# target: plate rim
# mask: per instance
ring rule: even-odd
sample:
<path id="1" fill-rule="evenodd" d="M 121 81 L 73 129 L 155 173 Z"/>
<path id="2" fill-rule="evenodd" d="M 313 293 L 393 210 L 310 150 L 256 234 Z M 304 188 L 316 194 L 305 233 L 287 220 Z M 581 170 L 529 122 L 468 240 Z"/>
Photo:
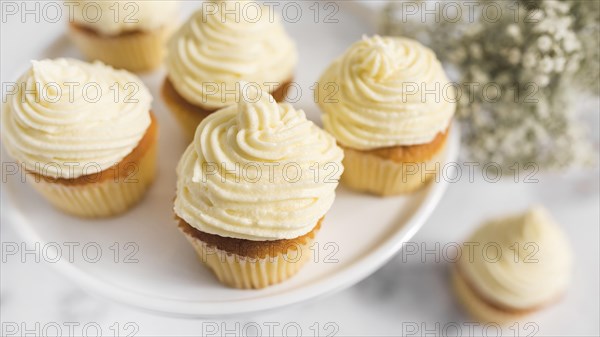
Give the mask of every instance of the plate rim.
<path id="1" fill-rule="evenodd" d="M 350 263 L 339 271 L 316 280 L 307 286 L 300 286 L 291 290 L 262 297 L 256 297 L 234 301 L 218 302 L 213 301 L 209 302 L 185 301 L 155 297 L 148 297 L 141 293 L 134 292 L 105 280 L 97 279 L 92 275 L 63 259 L 51 264 L 85 290 L 93 294 L 97 294 L 112 301 L 142 310 L 162 315 L 189 318 L 209 318 L 239 315 L 268 311 L 312 300 L 333 294 L 348 288 L 366 278 L 380 268 L 402 249 L 403 245 L 417 233 L 437 207 L 449 184 L 444 178 L 428 187 L 425 196 L 415 212 L 408 219 L 403 226 L 395 231 L 374 250 Z M 7 221 L 27 243 L 45 242 L 31 225 L 18 225 L 29 222 L 21 207 L 10 200 L 10 192 L 5 191 L 8 186 L 3 183 L 2 193 L 2 221 Z M 460 127 L 455 120 L 450 128 L 445 163 L 455 161 L 458 157 L 460 145 Z M 232 303 L 238 304 L 232 307 Z"/>

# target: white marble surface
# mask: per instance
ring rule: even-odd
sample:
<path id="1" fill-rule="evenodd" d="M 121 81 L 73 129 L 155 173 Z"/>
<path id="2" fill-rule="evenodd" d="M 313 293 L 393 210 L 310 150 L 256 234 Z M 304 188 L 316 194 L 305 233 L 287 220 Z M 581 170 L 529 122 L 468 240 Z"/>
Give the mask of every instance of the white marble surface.
<path id="1" fill-rule="evenodd" d="M 483 220 L 489 217 L 523 209 L 533 203 L 541 203 L 547 206 L 564 228 L 572 244 L 576 256 L 571 287 L 559 303 L 529 318 L 520 327 L 504 327 L 501 332 L 505 336 L 526 335 L 599 335 L 600 297 L 599 289 L 600 279 L 599 253 L 600 239 L 600 185 L 598 168 L 564 174 L 537 174 L 538 183 L 526 183 L 505 179 L 496 183 L 486 182 L 478 170 L 471 182 L 466 173 L 457 183 L 452 183 L 436 211 L 424 227 L 411 241 L 412 247 L 419 247 L 419 254 L 400 253 L 384 267 L 367 279 L 348 290 L 307 303 L 275 311 L 241 317 L 229 317 L 224 320 L 191 320 L 157 316 L 112 303 L 82 291 L 47 263 L 28 258 L 24 264 L 20 259 L 5 255 L 4 249 L 8 243 L 22 243 L 11 226 L 19 224 L 2 223 L 0 233 L 3 246 L 0 286 L 0 319 L 2 323 L 2 334 L 9 335 L 10 329 L 17 328 L 15 335 L 22 336 L 27 333 L 54 335 L 58 326 L 62 335 L 71 336 L 70 325 L 75 335 L 95 335 L 95 329 L 100 328 L 104 336 L 125 335 L 133 331 L 138 336 L 185 336 L 200 335 L 227 336 L 244 334 L 264 336 L 277 335 L 296 336 L 298 331 L 307 336 L 335 334 L 339 336 L 358 335 L 456 335 L 458 326 L 461 335 L 495 335 L 495 327 L 477 325 L 470 330 L 470 320 L 457 304 L 449 286 L 448 271 L 450 264 L 442 255 L 444 245 L 462 240 Z M 20 71 L 11 66 L 35 47 L 24 43 L 7 45 L 5 37 L 10 33 L 2 26 L 2 80 L 7 80 Z M 581 108 L 589 110 L 597 149 L 599 104 L 596 98 Z"/>
<path id="2" fill-rule="evenodd" d="M 288 324 L 288 335 L 294 335 L 294 328 L 300 326 L 304 335 L 313 336 L 315 323 L 319 324 L 321 335 L 326 335 L 325 323 L 331 322 L 338 328 L 337 335 L 393 335 L 410 332 L 414 323 L 419 325 L 418 335 L 425 335 L 426 330 L 437 329 L 440 335 L 445 327 L 451 336 L 453 324 L 459 324 L 464 335 L 471 335 L 466 324 L 471 321 L 456 304 L 448 282 L 449 263 L 439 253 L 446 244 L 460 241 L 482 220 L 490 216 L 521 209 L 534 202 L 545 204 L 564 227 L 572 243 L 576 258 L 572 285 L 566 295 L 559 303 L 528 319 L 539 329 L 536 335 L 598 335 L 599 299 L 599 211 L 598 170 L 564 175 L 540 175 L 538 184 L 530 184 L 509 182 L 487 183 L 476 177 L 474 183 L 463 180 L 451 186 L 439 207 L 423 229 L 411 240 L 412 244 L 438 253 L 409 255 L 401 252 L 384 267 L 367 279 L 352 288 L 329 297 L 274 312 L 210 321 L 180 319 L 156 316 L 111 303 L 83 292 L 46 263 L 30 261 L 21 264 L 18 259 L 10 258 L 2 266 L 1 310 L 3 322 L 24 322 L 28 328 L 33 328 L 36 321 L 46 325 L 52 322 L 79 322 L 81 326 L 95 321 L 108 336 L 116 321 L 122 326 L 127 322 L 134 322 L 139 328 L 138 335 L 195 335 L 201 331 L 210 332 L 216 322 L 218 326 L 217 336 L 224 336 L 227 331 L 247 326 L 250 335 L 253 324 L 262 326 L 262 336 L 268 336 L 268 327 L 273 321 L 281 324 L 274 332 Z M 2 242 L 19 242 L 11 226 L 2 223 Z M 521 336 L 534 331 L 523 326 L 519 330 Z M 515 331 L 505 327 L 503 334 L 511 337 Z"/>

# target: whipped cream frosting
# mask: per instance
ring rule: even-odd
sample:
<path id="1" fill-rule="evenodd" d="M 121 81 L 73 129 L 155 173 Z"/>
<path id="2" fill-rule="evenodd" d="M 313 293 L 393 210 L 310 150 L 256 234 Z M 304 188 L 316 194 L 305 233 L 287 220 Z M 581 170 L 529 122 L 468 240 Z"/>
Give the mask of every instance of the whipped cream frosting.
<path id="1" fill-rule="evenodd" d="M 116 70 L 99 62 L 88 63 L 77 60 L 60 58 L 53 60 L 32 61 L 32 67 L 17 80 L 15 92 L 7 92 L 2 114 L 2 135 L 3 143 L 9 154 L 29 170 L 48 177 L 73 179 L 83 175 L 96 173 L 118 163 L 136 147 L 151 123 L 150 110 L 152 98 L 147 88 L 135 75 L 123 70 Z"/>
<path id="2" fill-rule="evenodd" d="M 242 81 L 257 83 L 266 91 L 272 91 L 278 86 L 292 79 L 297 60 L 297 53 L 295 45 L 285 31 L 278 15 L 269 7 L 261 5 L 253 1 L 208 1 L 203 4 L 201 9 L 194 13 L 191 17 L 170 40 L 167 60 L 168 76 L 178 93 L 190 103 L 209 109 L 217 109 L 238 102 L 235 95 L 237 82 Z"/>
<path id="3" fill-rule="evenodd" d="M 355 43 L 324 72 L 320 79 L 315 98 L 323 112 L 322 118 L 326 129 L 344 146 L 360 150 L 367 150 L 384 147 L 421 144 L 431 142 L 437 134 L 447 129 L 455 110 L 455 92 L 434 53 L 418 42 L 407 38 L 375 36 L 371 38 L 366 37 Z"/>
<path id="4" fill-rule="evenodd" d="M 269 93 L 253 90 L 254 94 L 244 95 L 240 102 L 215 112 L 201 122 L 197 129 L 193 143 L 187 148 L 178 165 L 177 195 L 174 206 L 175 213 L 190 225 L 203 232 L 226 237 L 260 241 L 295 238 L 310 232 L 332 205 L 339 178 L 343 170 L 342 164 L 343 152 L 336 144 L 335 139 L 308 120 L 302 110 L 297 110 L 287 103 L 278 104 Z"/>
<path id="5" fill-rule="evenodd" d="M 112 36 L 134 31 L 151 31 L 162 27 L 178 19 L 179 1 L 171 0 L 158 1 L 152 0 L 141 1 L 121 0 L 117 1 L 103 0 L 75 0 L 65 2 L 69 9 L 70 13 L 70 20 L 76 24 L 93 30 L 103 35 Z"/>
<path id="6" fill-rule="evenodd" d="M 566 237 L 544 208 L 537 206 L 522 214 L 491 221 L 477 230 L 466 242 L 473 248 L 465 247 L 459 263 L 461 272 L 478 293 L 494 303 L 513 309 L 533 309 L 557 299 L 566 288 L 570 280 L 572 256 Z M 500 247 L 501 256 L 497 258 L 498 247 Z"/>

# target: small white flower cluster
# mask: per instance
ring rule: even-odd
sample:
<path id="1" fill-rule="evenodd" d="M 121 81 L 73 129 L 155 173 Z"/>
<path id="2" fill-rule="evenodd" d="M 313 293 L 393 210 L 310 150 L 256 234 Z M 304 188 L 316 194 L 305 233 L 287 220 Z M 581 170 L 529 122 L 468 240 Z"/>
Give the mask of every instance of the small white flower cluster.
<path id="1" fill-rule="evenodd" d="M 581 67 L 577 74 L 578 84 L 584 89 L 596 94 L 600 93 L 600 82 L 598 79 L 600 72 L 600 1 L 573 1 L 571 11 L 575 19 L 573 24 L 578 36 L 582 37 L 580 40 L 582 44 L 583 56 Z"/>
<path id="2" fill-rule="evenodd" d="M 525 48 L 522 66 L 524 70 L 521 74 L 521 81 L 533 81 L 541 87 L 546 87 L 555 76 L 561 77 L 564 72 L 571 74 L 578 71 L 582 57 L 580 41 L 573 30 L 573 24 L 574 18 L 570 14 L 571 2 L 545 1 L 540 3 L 540 8 L 535 11 L 530 19 L 529 32 L 530 41 L 525 41 Z"/>
<path id="3" fill-rule="evenodd" d="M 490 22 L 481 16 L 474 20 L 469 17 L 460 21 L 443 19 L 438 22 L 407 22 L 398 2 L 391 3 L 384 11 L 382 34 L 409 36 L 420 40 L 434 49 L 442 61 L 457 69 L 459 83 L 477 83 L 477 86 L 463 86 L 466 90 L 459 100 L 459 115 L 466 125 L 464 135 L 472 158 L 482 162 L 495 162 L 507 167 L 516 164 L 537 163 L 541 168 L 554 169 L 566 168 L 596 161 L 596 155 L 582 125 L 572 111 L 572 100 L 583 89 L 598 95 L 598 66 L 599 12 L 597 1 L 567 1 L 545 0 L 535 2 L 520 0 L 516 1 L 494 1 L 504 14 L 498 21 Z M 482 89 L 487 83 L 501 89 L 501 95 L 492 99 Z M 491 2 L 480 0 L 480 9 Z M 465 7 L 462 13 L 468 13 L 469 9 Z"/>

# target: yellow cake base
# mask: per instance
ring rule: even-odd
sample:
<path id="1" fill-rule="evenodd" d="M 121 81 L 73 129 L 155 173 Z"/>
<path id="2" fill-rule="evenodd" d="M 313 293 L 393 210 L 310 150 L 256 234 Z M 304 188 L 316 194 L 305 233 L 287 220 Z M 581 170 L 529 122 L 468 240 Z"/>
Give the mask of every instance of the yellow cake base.
<path id="1" fill-rule="evenodd" d="M 282 240 L 274 246 L 270 246 L 270 241 L 257 242 L 263 246 L 257 251 L 251 250 L 258 255 L 253 256 L 241 255 L 224 249 L 220 249 L 216 245 L 205 242 L 190 232 L 190 226 L 186 224 L 179 227 L 194 248 L 201 262 L 211 269 L 221 283 L 230 287 L 241 289 L 261 289 L 285 281 L 294 275 L 310 260 L 312 253 L 310 248 L 320 227 L 320 220 L 318 225 L 309 233 L 299 238 L 290 240 Z M 220 237 L 219 240 L 238 240 Z M 288 242 L 282 244 L 281 241 Z"/>
<path id="2" fill-rule="evenodd" d="M 149 71 L 159 67 L 166 53 L 165 44 L 174 29 L 172 25 L 165 26 L 150 32 L 142 32 L 128 33 L 116 36 L 104 36 L 87 29 L 71 24 L 69 27 L 69 35 L 74 43 L 89 61 L 99 60 L 116 68 L 137 72 Z"/>

